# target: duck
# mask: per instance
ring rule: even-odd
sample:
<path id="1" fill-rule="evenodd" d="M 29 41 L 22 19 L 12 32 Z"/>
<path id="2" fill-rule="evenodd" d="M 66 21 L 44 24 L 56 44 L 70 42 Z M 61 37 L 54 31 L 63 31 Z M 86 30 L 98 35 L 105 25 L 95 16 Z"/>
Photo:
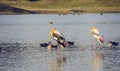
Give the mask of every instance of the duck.
<path id="1" fill-rule="evenodd" d="M 74 42 L 70 41 L 67 41 L 67 44 L 70 46 L 74 45 Z"/>
<path id="2" fill-rule="evenodd" d="M 53 22 L 49 22 L 49 24 L 53 24 Z"/>
<path id="3" fill-rule="evenodd" d="M 118 42 L 110 41 L 109 44 L 110 48 L 112 46 L 118 46 L 119 43 Z"/>
<path id="4" fill-rule="evenodd" d="M 48 42 L 48 46 L 47 47 L 49 50 L 53 48 L 57 49 L 57 45 L 52 45 L 51 42 Z"/>
<path id="5" fill-rule="evenodd" d="M 42 47 L 46 47 L 50 44 L 46 43 L 40 43 L 40 46 Z"/>

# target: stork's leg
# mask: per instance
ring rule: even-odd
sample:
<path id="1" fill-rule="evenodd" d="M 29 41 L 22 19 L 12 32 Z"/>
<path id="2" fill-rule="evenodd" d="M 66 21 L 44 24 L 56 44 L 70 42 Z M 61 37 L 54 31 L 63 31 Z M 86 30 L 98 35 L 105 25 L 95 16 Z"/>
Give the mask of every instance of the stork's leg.
<path id="1" fill-rule="evenodd" d="M 96 48 L 96 39 L 94 39 L 94 44 L 93 45 L 95 50 Z"/>
<path id="2" fill-rule="evenodd" d="M 57 43 L 57 51 L 58 57 L 60 54 L 60 45 L 61 44 Z"/>

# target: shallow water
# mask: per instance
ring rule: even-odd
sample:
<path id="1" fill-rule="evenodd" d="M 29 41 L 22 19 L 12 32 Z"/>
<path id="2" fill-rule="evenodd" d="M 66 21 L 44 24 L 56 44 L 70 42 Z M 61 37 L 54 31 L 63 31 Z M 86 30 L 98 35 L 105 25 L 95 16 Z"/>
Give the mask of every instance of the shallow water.
<path id="1" fill-rule="evenodd" d="M 119 71 L 120 65 L 120 46 L 117 46 L 113 48 L 109 48 L 106 44 L 111 40 L 113 41 L 120 42 L 120 33 L 119 28 L 120 30 L 120 22 L 119 17 L 120 19 L 120 14 L 118 13 L 108 13 L 101 15 L 97 13 L 93 14 L 86 14 L 74 15 L 70 14 L 66 15 L 48 14 L 47 15 L 43 14 L 39 15 L 40 14 L 34 15 L 0 15 L 0 71 Z M 60 51 L 60 55 L 57 55 L 57 50 L 52 49 L 54 50 L 49 51 L 46 49 L 40 47 L 39 44 L 40 43 L 44 42 L 48 42 L 48 37 L 47 37 L 49 32 L 52 27 L 54 27 L 58 30 L 63 33 L 67 41 L 75 41 L 75 44 L 76 48 L 69 48 L 61 49 Z M 103 48 L 94 50 L 93 47 L 93 42 L 94 38 L 90 35 L 88 33 L 92 26 L 96 25 L 98 29 L 99 30 L 101 35 L 103 35 L 105 39 L 105 43 L 103 46 Z M 55 44 L 55 40 L 51 39 L 50 40 Z M 53 24 L 49 24 L 49 22 L 53 22 Z"/>

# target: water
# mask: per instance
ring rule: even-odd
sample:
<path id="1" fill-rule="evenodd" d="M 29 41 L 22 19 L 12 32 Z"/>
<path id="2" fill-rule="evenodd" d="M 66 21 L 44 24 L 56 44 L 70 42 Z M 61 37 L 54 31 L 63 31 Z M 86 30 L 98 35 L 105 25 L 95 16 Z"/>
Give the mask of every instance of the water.
<path id="1" fill-rule="evenodd" d="M 101 15 L 97 13 L 89 13 L 91 14 L 86 14 L 74 15 L 70 14 L 66 15 L 48 14 L 44 14 L 38 15 L 40 14 L 32 15 L 0 15 L 0 71 L 74 71 L 119 71 L 120 65 L 120 46 L 115 47 L 117 48 L 112 49 L 106 46 L 106 45 L 110 40 L 118 42 L 120 42 L 120 30 L 119 32 L 120 26 L 120 22 L 119 17 L 120 19 L 120 14 L 118 13 L 108 13 Z M 53 26 L 54 27 L 63 34 L 68 41 L 75 41 L 75 46 L 76 44 L 77 48 L 69 48 L 61 49 L 60 51 L 60 55 L 57 55 L 57 50 L 53 50 L 49 51 L 46 49 L 40 47 L 39 44 L 40 43 L 44 42 L 48 42 L 48 34 L 50 30 Z M 100 34 L 104 36 L 105 42 L 105 43 L 102 49 L 99 49 L 93 50 L 93 44 L 94 38 L 88 33 L 92 26 L 97 26 L 97 27 L 100 32 Z M 50 40 L 55 44 L 55 40 L 51 39 Z M 53 22 L 53 24 L 49 24 L 49 22 Z"/>

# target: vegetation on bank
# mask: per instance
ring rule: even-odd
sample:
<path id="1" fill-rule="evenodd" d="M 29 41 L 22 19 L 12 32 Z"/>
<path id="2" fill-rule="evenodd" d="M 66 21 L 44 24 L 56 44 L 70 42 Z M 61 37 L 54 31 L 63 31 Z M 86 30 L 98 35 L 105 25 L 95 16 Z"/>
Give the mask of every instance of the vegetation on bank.
<path id="1" fill-rule="evenodd" d="M 20 9 L 21 9 L 34 12 L 35 13 L 72 13 L 76 12 L 74 13 L 78 12 L 76 13 L 87 12 L 120 12 L 120 0 L 1 0 L 1 2 L 0 3 L 3 4 L 13 7 Z M 9 13 L 9 10 L 8 11 Z"/>

